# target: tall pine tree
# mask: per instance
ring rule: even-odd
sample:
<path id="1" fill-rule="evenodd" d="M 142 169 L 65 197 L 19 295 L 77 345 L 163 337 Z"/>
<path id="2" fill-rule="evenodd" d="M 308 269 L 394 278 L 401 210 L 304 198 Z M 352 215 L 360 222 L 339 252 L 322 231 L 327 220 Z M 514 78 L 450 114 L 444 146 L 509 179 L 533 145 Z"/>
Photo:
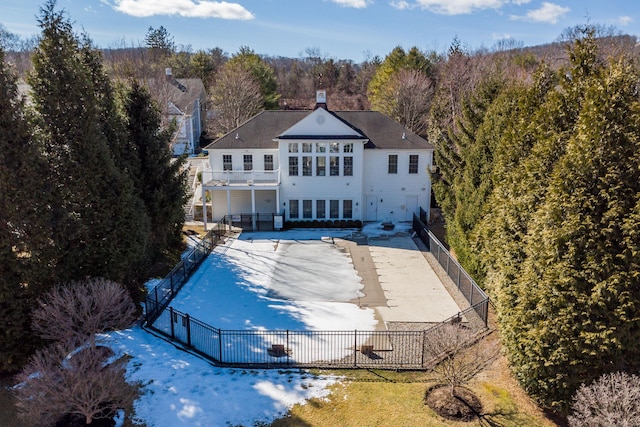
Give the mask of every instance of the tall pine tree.
<path id="1" fill-rule="evenodd" d="M 186 192 L 186 172 L 184 158 L 173 159 L 169 144 L 173 129 L 161 130 L 161 114 L 147 89 L 134 80 L 124 92 L 123 103 L 126 120 L 126 150 L 128 157 L 129 173 L 135 184 L 136 190 L 143 201 L 145 210 L 150 220 L 151 229 L 148 235 L 146 260 L 147 267 L 151 267 L 167 253 L 175 252 L 182 246 L 182 229 L 184 222 L 184 205 L 187 199 Z"/>
<path id="2" fill-rule="evenodd" d="M 0 331 L 0 372 L 12 372 L 18 370 L 38 343 L 31 332 L 29 315 L 34 298 L 38 296 L 39 286 L 37 278 L 41 275 L 40 254 L 38 249 L 47 235 L 41 221 L 39 201 L 40 187 L 46 178 L 42 167 L 43 163 L 34 141 L 25 111 L 24 101 L 19 97 L 15 78 L 5 61 L 4 52 L 0 47 L 0 154 L 0 237 L 0 312 L 2 316 Z"/>
<path id="3" fill-rule="evenodd" d="M 640 334 L 640 242 L 636 231 L 640 226 L 637 215 L 640 202 L 640 106 L 637 97 L 638 70 L 622 61 L 598 72 L 585 89 L 585 94 L 573 132 L 567 143 L 566 153 L 554 168 L 544 202 L 532 219 L 525 246 L 527 254 L 517 286 L 521 297 L 517 322 L 527 328 L 516 347 L 512 347 L 517 372 L 533 395 L 542 397 L 543 403 L 565 411 L 572 396 L 581 383 L 590 383 L 602 374 L 620 370 L 637 371 L 640 367 L 640 348 L 637 344 Z"/>
<path id="4" fill-rule="evenodd" d="M 49 188 L 44 196 L 50 209 L 46 212 L 52 232 L 51 282 L 61 282 L 101 276 L 117 281 L 130 283 L 132 291 L 137 289 L 128 276 L 142 256 L 146 239 L 144 218 L 145 212 L 141 212 L 130 177 L 117 168 L 108 140 L 119 133 L 112 129 L 110 123 L 113 118 L 105 106 L 112 95 L 101 67 L 87 42 L 80 43 L 64 13 L 55 10 L 55 1 L 49 1 L 41 10 L 39 21 L 42 31 L 40 42 L 33 56 L 34 70 L 29 79 L 33 92 L 33 104 L 37 114 L 38 135 L 42 140 L 50 171 Z"/>
<path id="5" fill-rule="evenodd" d="M 447 241 L 454 250 L 459 261 L 479 282 L 482 278 L 483 272 L 478 254 L 475 250 L 474 237 L 475 229 L 484 214 L 486 200 L 492 190 L 491 172 L 494 166 L 494 153 L 498 137 L 507 125 L 509 112 L 512 106 L 510 102 L 510 92 L 497 103 L 496 100 L 506 88 L 508 82 L 499 74 L 490 74 L 477 86 L 472 94 L 462 102 L 462 114 L 456 121 L 456 126 L 441 131 L 447 133 L 447 139 L 437 141 L 448 143 L 447 147 L 437 146 L 438 152 L 447 151 L 455 152 L 456 163 L 450 166 L 453 170 L 440 167 L 440 173 L 433 174 L 433 186 L 436 197 L 443 209 L 447 224 Z"/>
<path id="6" fill-rule="evenodd" d="M 484 256 L 489 269 L 487 283 L 496 301 L 505 348 L 515 374 L 527 391 L 544 406 L 566 412 L 572 395 L 581 383 L 591 381 L 606 372 L 622 369 L 636 370 L 640 367 L 637 341 L 640 330 L 639 304 L 640 300 L 640 258 L 637 252 L 640 202 L 640 158 L 640 107 L 637 97 L 638 70 L 626 60 L 608 66 L 599 58 L 595 39 L 587 27 L 584 37 L 576 41 L 570 52 L 570 66 L 559 73 L 560 84 L 556 86 L 544 71 L 538 74 L 535 85 L 521 97 L 522 114 L 513 118 L 514 128 L 502 136 L 494 178 L 495 190 L 489 201 L 490 214 L 483 220 Z"/>

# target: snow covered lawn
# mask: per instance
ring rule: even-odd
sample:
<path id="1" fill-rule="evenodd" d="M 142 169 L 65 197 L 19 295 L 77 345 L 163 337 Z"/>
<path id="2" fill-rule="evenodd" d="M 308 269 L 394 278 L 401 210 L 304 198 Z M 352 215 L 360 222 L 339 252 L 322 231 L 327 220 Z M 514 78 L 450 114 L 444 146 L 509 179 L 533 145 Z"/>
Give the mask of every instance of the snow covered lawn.
<path id="1" fill-rule="evenodd" d="M 175 308 L 216 327 L 226 329 L 355 330 L 373 330 L 375 323 L 373 310 L 360 308 L 348 301 L 357 297 L 363 287 L 348 256 L 323 237 L 341 237 L 351 232 L 340 230 L 310 230 L 273 234 L 251 233 L 216 249 L 193 276 L 171 304 Z M 135 418 L 150 427 L 199 426 L 251 426 L 257 423 L 268 423 L 283 415 L 296 403 L 303 403 L 309 399 L 329 395 L 327 387 L 340 380 L 332 376 L 314 376 L 299 370 L 249 370 L 218 368 L 139 328 L 110 333 L 106 338 L 114 350 L 131 356 L 127 373 L 129 380 L 143 383 L 142 396 L 135 403 Z M 382 233 L 375 227 L 369 229 L 369 234 Z"/>

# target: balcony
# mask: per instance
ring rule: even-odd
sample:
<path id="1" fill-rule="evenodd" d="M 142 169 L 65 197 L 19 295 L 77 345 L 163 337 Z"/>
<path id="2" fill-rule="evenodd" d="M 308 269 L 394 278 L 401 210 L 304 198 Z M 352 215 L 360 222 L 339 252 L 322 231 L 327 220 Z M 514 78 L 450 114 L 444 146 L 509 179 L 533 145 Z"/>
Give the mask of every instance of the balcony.
<path id="1" fill-rule="evenodd" d="M 218 171 L 206 170 L 202 172 L 202 181 L 206 187 L 225 187 L 229 186 L 233 187 L 268 186 L 278 186 L 280 183 L 280 169 L 276 170 L 270 171 Z"/>

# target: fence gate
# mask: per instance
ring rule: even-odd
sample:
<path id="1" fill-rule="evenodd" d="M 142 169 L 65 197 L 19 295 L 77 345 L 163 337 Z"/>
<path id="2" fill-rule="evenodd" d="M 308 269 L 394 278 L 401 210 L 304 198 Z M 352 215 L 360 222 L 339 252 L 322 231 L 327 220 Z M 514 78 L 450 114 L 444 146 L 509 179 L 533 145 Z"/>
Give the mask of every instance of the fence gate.
<path id="1" fill-rule="evenodd" d="M 170 306 L 171 330 L 171 334 L 172 338 L 178 341 L 186 344 L 191 346 L 190 327 L 190 322 L 189 315 L 177 312 Z"/>

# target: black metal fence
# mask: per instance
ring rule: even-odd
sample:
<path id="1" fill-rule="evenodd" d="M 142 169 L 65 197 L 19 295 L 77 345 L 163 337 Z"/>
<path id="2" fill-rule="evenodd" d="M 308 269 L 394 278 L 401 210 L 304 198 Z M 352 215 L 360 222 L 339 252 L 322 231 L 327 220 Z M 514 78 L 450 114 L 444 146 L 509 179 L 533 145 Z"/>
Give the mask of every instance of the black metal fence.
<path id="1" fill-rule="evenodd" d="M 428 329 L 413 331 L 316 331 L 294 330 L 222 330 L 209 325 L 184 313 L 170 307 L 157 318 L 152 329 L 176 342 L 218 364 L 225 366 L 270 368 L 285 367 L 308 368 L 367 368 L 390 369 L 425 369 L 434 362 L 427 348 L 430 336 L 440 328 L 460 320 L 473 313 L 474 308 L 470 308 Z"/>
<path id="2" fill-rule="evenodd" d="M 470 303 L 470 307 L 446 320 L 421 330 L 388 331 L 362 331 L 250 330 L 222 330 L 209 325 L 187 314 L 167 306 L 202 261 L 213 250 L 220 236 L 224 235 L 229 225 L 238 226 L 228 217 L 217 223 L 200 245 L 190 252 L 148 296 L 146 302 L 146 326 L 157 332 L 216 363 L 225 366 L 274 368 L 281 367 L 312 368 L 367 368 L 390 369 L 426 369 L 434 363 L 428 350 L 430 336 L 450 324 L 462 324 L 474 331 L 482 331 L 486 329 L 489 299 L 486 295 L 450 255 L 419 218 L 414 215 L 414 229 L 421 237 Z M 479 316 L 481 321 L 474 321 Z"/>
<path id="3" fill-rule="evenodd" d="M 274 222 L 274 217 L 278 214 L 270 213 L 265 213 L 245 214 L 226 215 L 221 221 L 223 223 L 235 227 L 240 228 L 245 232 L 268 231 L 275 231 Z"/>
<path id="4" fill-rule="evenodd" d="M 413 228 L 420 238 L 437 260 L 457 287 L 474 309 L 486 326 L 488 317 L 489 299 L 487 295 L 456 260 L 452 257 L 450 253 L 428 228 L 426 225 L 426 212 L 421 207 L 420 212 L 420 216 L 413 214 Z"/>
<path id="5" fill-rule="evenodd" d="M 178 292 L 188 280 L 205 258 L 209 255 L 220 239 L 226 232 L 226 226 L 222 221 L 215 224 L 190 252 L 188 252 L 163 280 L 155 286 L 153 290 L 149 292 L 145 300 L 145 320 L 147 324 L 151 325 L 168 305 Z"/>

